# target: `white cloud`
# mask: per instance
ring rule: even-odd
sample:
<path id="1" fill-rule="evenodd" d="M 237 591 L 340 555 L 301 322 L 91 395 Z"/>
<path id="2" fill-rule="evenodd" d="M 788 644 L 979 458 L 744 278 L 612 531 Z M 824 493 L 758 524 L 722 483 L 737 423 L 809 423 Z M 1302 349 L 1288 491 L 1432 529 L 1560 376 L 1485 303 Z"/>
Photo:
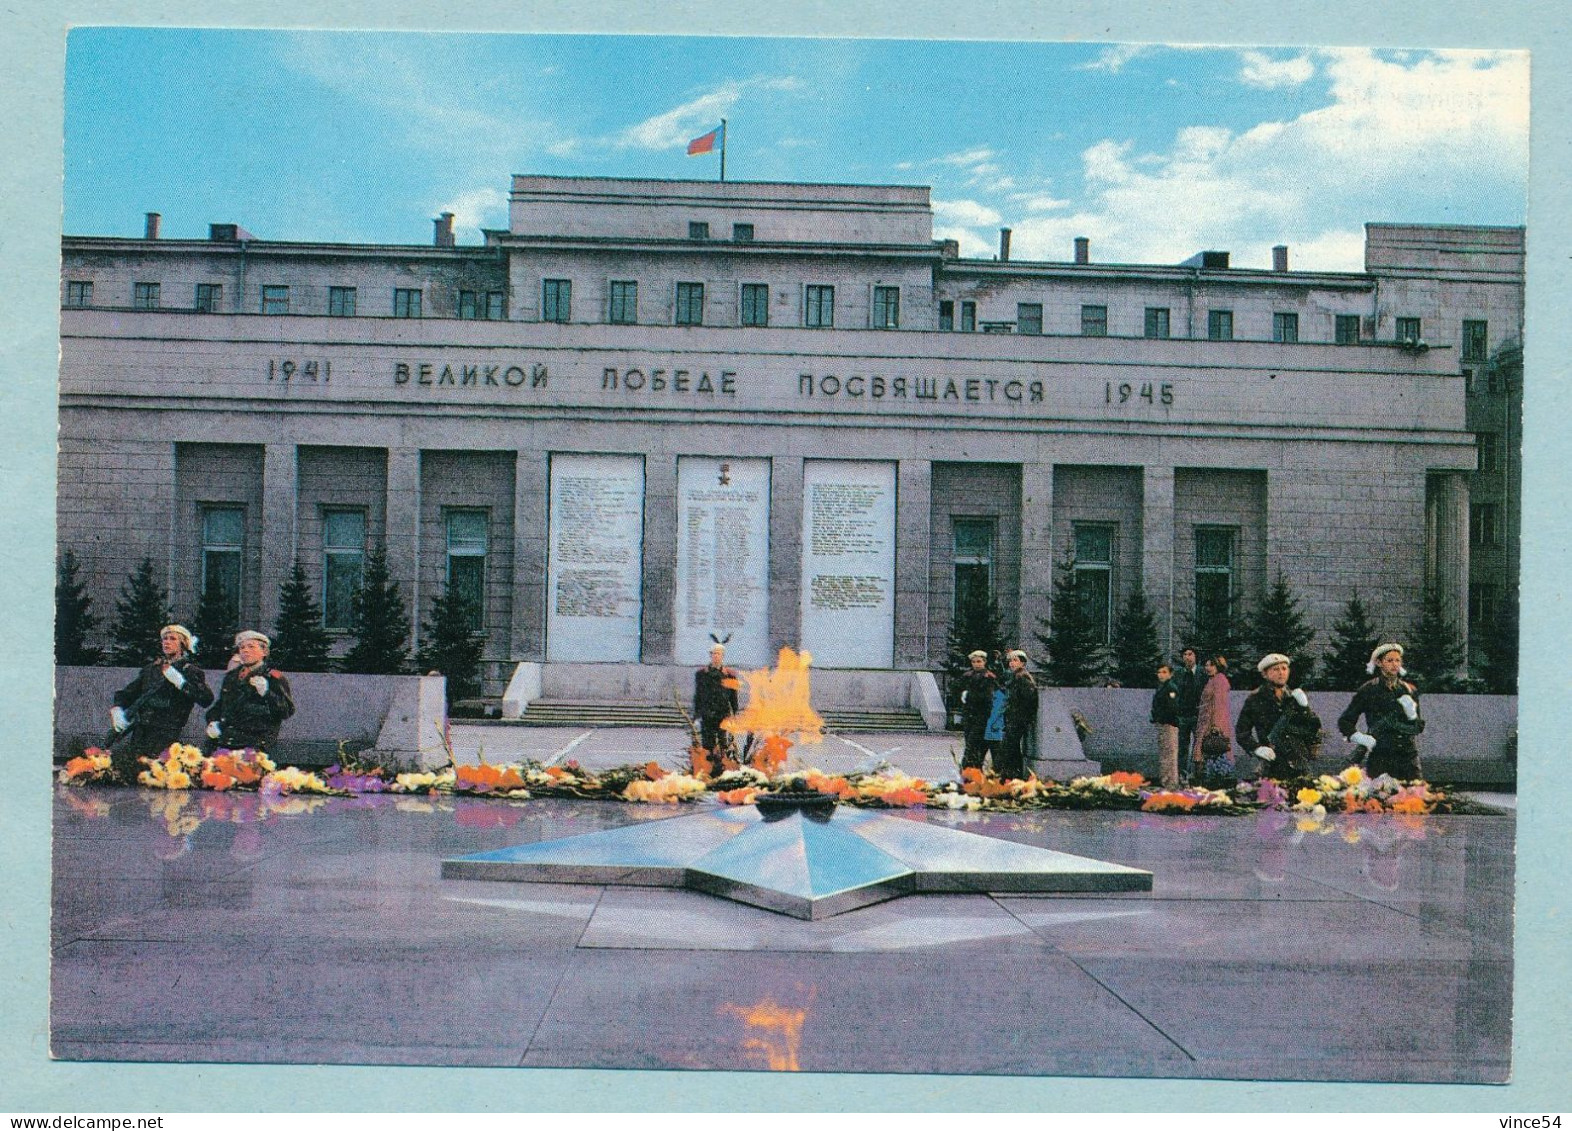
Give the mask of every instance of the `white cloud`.
<path id="1" fill-rule="evenodd" d="M 508 198 L 506 193 L 494 188 L 482 188 L 462 192 L 438 208 L 437 212 L 453 212 L 455 229 L 507 228 L 507 210 Z"/>
<path id="2" fill-rule="evenodd" d="M 989 226 L 1001 224 L 1002 218 L 1000 213 L 989 207 L 973 200 L 963 199 L 959 200 L 932 200 L 932 207 L 936 220 L 947 224 L 967 226 Z"/>
<path id="3" fill-rule="evenodd" d="M 1072 205 L 1069 200 L 1059 199 L 1047 194 L 1016 193 L 1011 196 L 1012 200 L 1025 210 L 1029 212 L 1042 212 L 1057 211 Z"/>
<path id="4" fill-rule="evenodd" d="M 1314 65 L 1308 57 L 1301 55 L 1290 59 L 1276 60 L 1262 52 L 1251 50 L 1242 53 L 1243 66 L 1239 77 L 1245 84 L 1267 89 L 1298 86 L 1308 81 L 1315 73 Z"/>
<path id="5" fill-rule="evenodd" d="M 684 146 L 692 139 L 718 127 L 720 118 L 730 112 L 748 91 L 755 90 L 792 92 L 802 88 L 801 80 L 791 77 L 761 77 L 725 83 L 670 110 L 640 122 L 624 131 L 615 142 L 623 147 L 651 150 L 661 150 Z"/>
<path id="6" fill-rule="evenodd" d="M 994 241 L 998 235 L 986 236 L 965 227 L 936 224 L 934 228 L 934 238 L 939 239 L 952 239 L 957 241 L 960 255 L 969 258 L 988 258 L 998 250 Z"/>
<path id="7" fill-rule="evenodd" d="M 1106 48 L 1092 61 L 1081 65 L 1076 69 L 1117 73 L 1130 61 L 1153 50 L 1150 46 L 1133 44 L 1118 44 Z"/>

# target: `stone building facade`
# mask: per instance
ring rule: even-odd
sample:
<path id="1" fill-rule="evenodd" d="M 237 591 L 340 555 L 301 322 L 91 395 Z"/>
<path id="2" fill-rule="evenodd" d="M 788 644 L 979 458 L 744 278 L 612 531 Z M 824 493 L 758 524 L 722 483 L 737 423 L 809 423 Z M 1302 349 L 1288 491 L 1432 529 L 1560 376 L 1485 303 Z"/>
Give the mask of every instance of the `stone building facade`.
<path id="1" fill-rule="evenodd" d="M 1029 643 L 1049 610 L 1055 567 L 1072 557 L 1083 592 L 1110 612 L 1141 586 L 1171 646 L 1220 598 L 1248 606 L 1281 570 L 1322 638 L 1356 587 L 1386 632 L 1407 630 L 1430 583 L 1480 624 L 1516 580 L 1517 398 L 1498 361 L 1522 341 L 1522 229 L 1368 225 L 1365 272 L 1293 272 L 1281 247 L 1272 270 L 1235 267 L 1218 251 L 1177 266 L 1100 264 L 1082 240 L 1065 263 L 1018 259 L 966 259 L 934 235 L 926 187 L 689 182 L 515 176 L 508 229 L 459 247 L 444 215 L 429 247 L 293 243 L 258 239 L 232 224 L 213 225 L 208 241 L 143 238 L 68 236 L 63 245 L 59 546 L 74 550 L 101 609 L 144 556 L 165 564 L 173 607 L 192 611 L 204 587 L 222 586 L 244 624 L 273 624 L 280 586 L 297 559 L 318 590 L 329 629 L 340 633 L 368 551 L 380 546 L 418 621 L 447 586 L 473 598 L 495 679 L 516 661 L 699 664 L 712 634 L 730 637 L 737 662 L 762 663 L 781 645 L 807 646 L 822 667 L 924 669 L 941 662 L 959 591 L 982 585 L 998 599 L 1009 635 Z"/>

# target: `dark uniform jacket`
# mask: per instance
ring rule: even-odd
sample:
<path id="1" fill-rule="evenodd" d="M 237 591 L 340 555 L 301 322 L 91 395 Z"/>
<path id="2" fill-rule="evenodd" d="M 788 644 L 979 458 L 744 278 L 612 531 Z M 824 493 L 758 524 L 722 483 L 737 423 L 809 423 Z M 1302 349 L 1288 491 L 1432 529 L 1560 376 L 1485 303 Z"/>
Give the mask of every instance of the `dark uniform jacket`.
<path id="1" fill-rule="evenodd" d="M 1180 709 L 1179 705 L 1180 695 L 1176 679 L 1170 679 L 1159 684 L 1154 693 L 1151 709 L 1150 720 L 1152 724 L 1178 726 Z"/>
<path id="2" fill-rule="evenodd" d="M 1194 672 L 1181 666 L 1173 672 L 1171 681 L 1177 692 L 1177 715 L 1180 720 L 1194 721 L 1198 718 L 1201 694 L 1207 678 L 1204 671 L 1198 667 Z"/>
<path id="3" fill-rule="evenodd" d="M 969 668 L 959 679 L 962 716 L 964 726 L 967 731 L 982 732 L 986 727 L 993 703 L 993 694 L 1000 684 L 994 673 L 985 669 L 980 672 Z"/>
<path id="4" fill-rule="evenodd" d="M 1279 758 L 1278 769 L 1306 768 L 1307 762 L 1318 755 L 1321 725 L 1319 718 L 1312 709 L 1300 706 L 1287 688 L 1279 699 L 1271 685 L 1264 683 L 1246 698 L 1236 722 L 1235 737 L 1241 749 L 1251 753 L 1259 746 L 1271 747 Z"/>
<path id="5" fill-rule="evenodd" d="M 1007 732 L 1023 733 L 1029 730 L 1037 715 L 1038 709 L 1038 691 L 1034 678 L 1025 670 L 1007 676 L 1004 687 L 1006 695 L 1005 714 L 1005 728 Z"/>
<path id="6" fill-rule="evenodd" d="M 226 672 L 217 700 L 206 714 L 207 721 L 220 724 L 219 746 L 235 749 L 250 747 L 267 751 L 275 743 L 282 722 L 294 714 L 295 706 L 287 678 L 279 670 L 260 667 L 249 669 L 241 666 Z M 249 681 L 259 674 L 268 680 L 268 689 L 266 695 L 259 695 Z"/>
<path id="7" fill-rule="evenodd" d="M 206 684 L 204 672 L 194 659 L 186 655 L 172 664 L 185 678 L 186 684 L 178 689 L 165 678 L 163 661 L 155 661 L 142 668 L 134 680 L 114 695 L 113 703 L 127 712 L 132 729 L 115 748 L 116 753 L 130 759 L 160 753 L 181 736 L 193 705 L 205 706 L 213 702 L 213 693 Z"/>
<path id="8" fill-rule="evenodd" d="M 1345 738 L 1352 736 L 1362 714 L 1366 720 L 1369 734 L 1376 740 L 1376 746 L 1368 755 L 1368 768 L 1372 774 L 1389 773 L 1396 777 L 1411 778 L 1419 776 L 1418 750 L 1415 738 L 1426 726 L 1422 716 L 1410 721 L 1398 700 L 1405 694 L 1415 699 L 1417 709 L 1418 695 L 1414 685 L 1401 680 L 1390 688 L 1378 677 L 1360 686 L 1337 722 L 1338 728 Z"/>
<path id="9" fill-rule="evenodd" d="M 735 670 L 725 667 L 717 668 L 707 665 L 696 672 L 693 705 L 695 715 L 702 720 L 719 720 L 738 711 L 738 692 L 735 686 L 725 686 L 726 681 L 734 681 L 738 678 Z"/>

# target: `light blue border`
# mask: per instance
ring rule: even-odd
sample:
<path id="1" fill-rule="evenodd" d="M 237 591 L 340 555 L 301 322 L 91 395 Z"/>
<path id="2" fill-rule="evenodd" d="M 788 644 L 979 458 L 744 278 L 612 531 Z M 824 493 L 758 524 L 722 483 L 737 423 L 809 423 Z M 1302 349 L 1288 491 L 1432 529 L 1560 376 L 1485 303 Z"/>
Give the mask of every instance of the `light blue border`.
<path id="1" fill-rule="evenodd" d="M 1075 2 L 785 4 L 758 0 L 688 0 L 596 19 L 576 0 L 533 3 L 526 18 L 513 0 L 470 0 L 455 26 L 419 0 L 385 0 L 370 18 L 348 18 L 315 0 L 276 0 L 264 9 L 270 26 L 515 31 L 1008 38 L 1271 44 L 1319 43 L 1533 49 L 1533 173 L 1530 196 L 1524 538 L 1524 633 L 1514 1080 L 1508 1087 L 1265 1084 L 1124 1080 L 359 1068 L 59 1064 L 47 1060 L 48 780 L 52 555 L 63 60 L 66 26 L 98 23 L 244 26 L 258 22 L 256 5 L 214 0 L 14 0 L 0 7 L 0 107 L 0 397 L 10 441 L 0 447 L 0 765 L 0 970 L 0 1112 L 611 1110 L 1052 1110 L 1555 1111 L 1566 1102 L 1572 987 L 1565 877 L 1571 839 L 1566 801 L 1553 790 L 1565 778 L 1567 661 L 1560 649 L 1572 634 L 1558 561 L 1566 552 L 1572 511 L 1560 493 L 1565 443 L 1554 434 L 1572 420 L 1572 393 L 1563 377 L 1570 344 L 1568 106 L 1572 95 L 1572 50 L 1560 4 L 1371 4 L 1364 0 L 1288 6 L 1277 0 L 1218 0 L 1145 5 Z"/>

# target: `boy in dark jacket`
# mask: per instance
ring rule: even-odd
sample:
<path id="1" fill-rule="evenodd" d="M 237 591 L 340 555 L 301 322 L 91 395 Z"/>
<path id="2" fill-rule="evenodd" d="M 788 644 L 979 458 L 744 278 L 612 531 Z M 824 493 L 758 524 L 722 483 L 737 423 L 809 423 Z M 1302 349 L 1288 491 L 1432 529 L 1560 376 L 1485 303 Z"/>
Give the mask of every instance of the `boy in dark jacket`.
<path id="1" fill-rule="evenodd" d="M 1170 665 L 1162 664 L 1157 670 L 1158 685 L 1153 696 L 1150 717 L 1150 722 L 1158 727 L 1159 749 L 1159 783 L 1165 788 L 1176 788 L 1179 783 L 1178 760 L 1179 708 L 1180 691 L 1173 678 L 1173 673 Z"/>

